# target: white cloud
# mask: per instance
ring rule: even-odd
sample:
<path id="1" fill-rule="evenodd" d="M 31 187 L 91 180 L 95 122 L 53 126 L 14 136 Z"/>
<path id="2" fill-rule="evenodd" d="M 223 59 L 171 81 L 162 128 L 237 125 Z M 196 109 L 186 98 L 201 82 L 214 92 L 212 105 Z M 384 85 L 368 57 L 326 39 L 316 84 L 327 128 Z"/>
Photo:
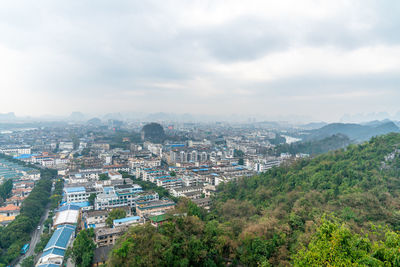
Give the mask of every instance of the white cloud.
<path id="1" fill-rule="evenodd" d="M 1 89 L 0 112 L 16 111 L 21 114 L 68 113 L 73 110 L 106 112 L 129 111 L 157 112 L 166 109 L 179 112 L 206 113 L 256 113 L 293 114 L 302 109 L 305 115 L 317 113 L 320 102 L 328 98 L 334 100 L 326 105 L 326 112 L 318 112 L 322 117 L 338 117 L 333 112 L 351 113 L 363 109 L 395 109 L 393 98 L 400 97 L 396 90 L 399 84 L 400 38 L 396 37 L 400 19 L 395 15 L 400 8 L 396 1 L 319 1 L 315 0 L 251 1 L 199 1 L 98 1 L 60 2 L 47 0 L 43 1 L 4 1 L 0 10 L 0 85 Z M 349 99 L 362 97 L 368 105 L 352 105 Z M 340 111 L 331 107 L 342 104 Z M 301 100 L 309 102 L 306 109 Z M 373 91 L 387 94 L 372 94 Z"/>

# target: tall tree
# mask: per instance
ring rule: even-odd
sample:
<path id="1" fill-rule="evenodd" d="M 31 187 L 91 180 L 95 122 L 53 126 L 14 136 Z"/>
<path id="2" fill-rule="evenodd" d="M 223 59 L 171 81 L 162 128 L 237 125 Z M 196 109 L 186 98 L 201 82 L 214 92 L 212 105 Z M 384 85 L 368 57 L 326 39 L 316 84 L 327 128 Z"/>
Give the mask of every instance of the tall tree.
<path id="1" fill-rule="evenodd" d="M 96 245 L 93 240 L 94 236 L 94 230 L 93 228 L 90 228 L 80 231 L 73 243 L 71 254 L 73 260 L 78 267 L 90 267 L 92 264 L 94 253 L 94 251 L 96 247 Z"/>
<path id="2" fill-rule="evenodd" d="M 114 209 L 109 213 L 107 218 L 106 220 L 106 224 L 110 227 L 112 227 L 113 223 L 113 220 L 124 218 L 126 217 L 126 213 L 125 210 L 117 208 L 115 209 Z"/>

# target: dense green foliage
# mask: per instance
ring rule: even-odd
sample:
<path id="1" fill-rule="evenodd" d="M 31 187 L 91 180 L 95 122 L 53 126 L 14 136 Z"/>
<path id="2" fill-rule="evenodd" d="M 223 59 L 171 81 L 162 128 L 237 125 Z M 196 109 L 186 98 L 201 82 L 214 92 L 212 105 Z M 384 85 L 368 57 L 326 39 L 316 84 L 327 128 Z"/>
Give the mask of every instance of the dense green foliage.
<path id="1" fill-rule="evenodd" d="M 144 126 L 141 131 L 144 136 L 145 140 L 149 140 L 155 142 L 159 142 L 159 143 L 164 141 L 166 137 L 163 127 L 158 123 L 149 123 Z"/>
<path id="2" fill-rule="evenodd" d="M 54 210 L 54 209 L 58 207 L 62 199 L 63 189 L 64 185 L 64 181 L 62 179 L 58 179 L 55 184 L 53 193 L 50 198 L 50 209 Z"/>
<path id="3" fill-rule="evenodd" d="M 91 193 L 88 199 L 88 203 L 89 202 L 91 206 L 94 206 L 95 200 L 97 195 L 95 193 Z"/>
<path id="4" fill-rule="evenodd" d="M 222 185 L 216 201 L 215 215 L 221 223 L 236 222 L 228 217 L 242 206 L 246 204 L 248 212 L 244 215 L 239 213 L 235 227 L 239 236 L 249 232 L 258 237 L 266 236 L 262 231 L 270 231 L 272 235 L 279 235 L 283 237 L 275 252 L 270 255 L 269 260 L 271 264 L 288 263 L 290 256 L 304 243 L 308 242 L 315 228 L 315 222 L 326 212 L 332 212 L 341 219 L 347 222 L 350 228 L 357 232 L 368 229 L 370 223 L 379 224 L 386 224 L 394 230 L 400 230 L 400 215 L 397 208 L 400 203 L 399 195 L 400 183 L 400 157 L 398 152 L 394 159 L 385 161 L 385 157 L 400 148 L 400 134 L 390 134 L 382 137 L 373 138 L 370 142 L 359 145 L 352 145 L 344 149 L 319 156 L 313 159 L 301 160 L 291 165 L 272 169 L 266 173 L 249 178 L 240 179 L 236 182 L 232 182 Z M 239 258 L 241 249 L 239 245 Z"/>
<path id="5" fill-rule="evenodd" d="M 0 203 L 4 202 L 5 200 L 11 196 L 12 189 L 13 187 L 13 183 L 11 179 L 9 179 L 0 185 Z"/>
<path id="6" fill-rule="evenodd" d="M 71 255 L 73 260 L 78 267 L 90 267 L 92 264 L 92 262 L 96 245 L 93 240 L 94 236 L 94 229 L 92 228 L 81 230 L 75 239 L 73 243 L 73 246 L 71 250 Z"/>
<path id="7" fill-rule="evenodd" d="M 373 231 L 373 235 L 380 240 L 374 241 L 367 235 L 362 236 L 353 232 L 345 225 L 324 217 L 307 247 L 300 250 L 293 258 L 293 266 L 299 267 L 306 266 L 400 266 L 400 235 L 390 230 Z"/>
<path id="8" fill-rule="evenodd" d="M 40 240 L 36 245 L 34 249 L 34 252 L 37 253 L 41 253 L 50 239 L 54 231 L 49 232 L 51 233 L 47 232 L 43 232 L 43 233 L 40 238 Z"/>
<path id="9" fill-rule="evenodd" d="M 395 231 L 400 230 L 400 156 L 400 134 L 389 134 L 360 145 L 351 145 L 347 148 L 321 155 L 316 158 L 296 161 L 292 164 L 272 169 L 265 173 L 249 178 L 243 178 L 221 185 L 214 201 L 214 206 L 208 214 L 195 209 L 187 201 L 183 208 L 178 205 L 178 214 L 187 214 L 187 217 L 172 216 L 169 223 L 162 225 L 157 229 L 146 226 L 131 229 L 120 241 L 113 252 L 109 262 L 110 266 L 128 265 L 133 266 L 161 266 L 165 265 L 178 266 L 211 266 L 233 264 L 248 266 L 291 265 L 303 266 L 322 265 L 343 266 L 361 264 L 373 265 L 377 262 L 388 262 L 398 267 L 398 235 Z M 383 234 L 376 234 L 371 228 L 371 224 L 389 227 Z M 325 213 L 332 214 L 342 223 L 321 220 Z M 326 262 L 328 255 L 336 259 Z"/>
<path id="10" fill-rule="evenodd" d="M 286 143 L 286 138 L 278 134 L 277 133 L 274 139 L 266 139 L 273 145 L 277 145 Z"/>
<path id="11" fill-rule="evenodd" d="M 225 249 L 230 246 L 226 243 L 229 238 L 225 238 L 224 229 L 219 227 L 216 221 L 203 222 L 197 215 L 205 214 L 206 213 L 192 203 L 186 200 L 179 203 L 176 213 L 182 216 L 170 216 L 170 221 L 161 225 L 158 229 L 149 224 L 143 226 L 131 227 L 127 233 L 119 240 L 109 259 L 108 266 L 221 266 L 223 262 L 222 256 Z M 183 215 L 186 212 L 187 216 Z"/>
<path id="12" fill-rule="evenodd" d="M 112 227 L 113 225 L 113 220 L 118 219 L 125 218 L 126 216 L 126 211 L 122 209 L 118 208 L 115 208 L 109 213 L 107 218 L 106 221 L 107 226 Z"/>
<path id="13" fill-rule="evenodd" d="M 242 150 L 236 149 L 234 151 L 234 157 L 236 157 L 240 158 L 244 157 L 245 154 Z"/>
<path id="14" fill-rule="evenodd" d="M 52 184 L 51 178 L 55 176 L 56 171 L 47 169 L 43 169 L 41 172 L 41 179 L 36 184 L 32 191 L 22 204 L 20 214 L 8 225 L 0 230 L 0 264 L 7 264 L 19 256 L 20 250 L 24 243 L 27 243 L 30 239 L 30 235 L 36 228 L 48 202 L 49 202 L 49 198 Z"/>
<path id="15" fill-rule="evenodd" d="M 343 148 L 347 147 L 352 141 L 346 136 L 341 134 L 337 134 L 320 140 L 315 140 L 303 142 L 297 142 L 289 144 L 283 144 L 279 145 L 275 148 L 276 150 L 276 154 L 279 155 L 282 153 L 288 153 L 292 155 L 295 155 L 299 153 L 307 154 L 312 155 L 316 155 Z"/>
<path id="16" fill-rule="evenodd" d="M 108 175 L 103 173 L 99 175 L 99 180 L 109 180 L 110 179 Z"/>
<path id="17" fill-rule="evenodd" d="M 105 136 L 101 139 L 110 143 L 110 149 L 119 148 L 125 149 L 128 150 L 130 149 L 130 142 L 124 142 L 123 140 L 124 138 L 128 138 L 131 142 L 135 142 L 136 143 L 141 142 L 141 137 L 140 133 L 123 130 L 119 129 L 120 130 L 116 130 L 114 134 L 107 136 Z"/>
<path id="18" fill-rule="evenodd" d="M 31 267 L 35 266 L 34 257 L 35 256 L 30 256 L 26 258 L 22 261 L 21 266 L 22 267 Z"/>

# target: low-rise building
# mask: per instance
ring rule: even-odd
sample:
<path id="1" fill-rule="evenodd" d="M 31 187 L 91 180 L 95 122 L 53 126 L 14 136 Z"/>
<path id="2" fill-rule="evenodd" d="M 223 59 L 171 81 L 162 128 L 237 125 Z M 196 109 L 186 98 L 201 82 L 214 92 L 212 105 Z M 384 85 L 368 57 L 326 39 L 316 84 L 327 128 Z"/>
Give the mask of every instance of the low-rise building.
<path id="1" fill-rule="evenodd" d="M 122 176 L 119 172 L 115 171 L 109 171 L 108 173 L 108 177 L 112 180 L 122 179 Z"/>
<path id="2" fill-rule="evenodd" d="M 67 204 L 67 205 L 60 207 L 57 211 L 55 215 L 54 224 L 53 222 L 53 227 L 56 228 L 61 225 L 75 225 L 77 224 L 80 212 L 80 206 L 71 204 Z"/>
<path id="3" fill-rule="evenodd" d="M 203 190 L 203 186 L 190 186 L 186 187 L 174 188 L 170 189 L 170 193 L 175 197 L 187 197 L 186 193 L 196 193 L 196 192 L 200 194 L 201 195 Z M 192 198 L 196 198 L 198 197 L 194 197 Z"/>
<path id="4" fill-rule="evenodd" d="M 112 209 L 106 209 L 104 210 L 94 210 L 86 211 L 82 213 L 82 228 L 89 228 L 87 227 L 98 228 L 105 227 L 106 225 L 106 221 L 108 217 L 108 215 L 111 210 Z M 122 206 L 124 207 L 119 207 L 119 209 L 123 209 L 125 212 L 126 216 L 131 216 L 131 208 L 127 206 Z"/>
<path id="5" fill-rule="evenodd" d="M 143 219 L 140 218 L 142 217 L 136 216 L 131 216 L 133 217 L 129 217 L 118 219 L 113 220 L 113 227 L 128 226 L 130 225 L 144 223 Z"/>
<path id="6" fill-rule="evenodd" d="M 96 228 L 105 227 L 106 225 L 106 220 L 108 217 L 109 210 L 94 210 L 92 211 L 88 211 L 83 213 L 82 215 L 82 219 L 83 227 L 81 228 L 90 228 L 88 227 Z"/>
<path id="7" fill-rule="evenodd" d="M 88 201 L 90 194 L 90 192 L 87 192 L 86 188 L 82 186 L 77 186 L 79 187 L 68 187 L 64 188 L 64 192 L 66 197 L 66 201 L 70 203 L 73 202 L 77 202 Z"/>
<path id="8" fill-rule="evenodd" d="M 117 239 L 121 236 L 127 231 L 128 227 L 122 226 L 121 227 L 111 228 L 95 228 L 95 242 L 98 246 L 99 247 L 105 246 L 114 245 Z"/>
<path id="9" fill-rule="evenodd" d="M 1 226 L 5 226 L 7 225 L 15 219 L 15 216 L 7 216 L 0 214 L 0 224 Z"/>
<path id="10" fill-rule="evenodd" d="M 165 199 L 160 200 L 156 201 L 141 203 L 137 203 L 136 208 L 136 212 L 138 216 L 143 217 L 146 215 L 157 214 L 165 213 L 166 211 L 174 208 L 175 207 L 175 203 L 173 201 Z"/>
<path id="11" fill-rule="evenodd" d="M 157 186 L 169 189 L 180 187 L 182 186 L 182 179 L 178 177 L 174 177 L 169 176 L 165 177 L 157 177 L 156 182 Z"/>
<path id="12" fill-rule="evenodd" d="M 192 200 L 194 204 L 195 203 L 198 206 L 203 208 L 207 210 L 209 210 L 212 202 L 211 199 L 212 198 L 197 198 L 199 199 L 194 199 Z"/>
<path id="13" fill-rule="evenodd" d="M 95 202 L 95 208 L 96 210 L 126 206 L 133 207 L 135 206 L 135 200 L 138 193 L 142 192 L 142 188 L 138 185 L 134 184 L 116 185 L 108 190 L 104 190 L 107 188 L 103 188 L 104 192 L 97 195 Z"/>
<path id="14" fill-rule="evenodd" d="M 63 225 L 58 227 L 55 231 L 44 249 L 42 254 L 36 266 L 61 266 L 63 262 L 65 253 L 67 249 L 72 242 L 74 235 L 76 227 L 72 225 Z"/>
<path id="15" fill-rule="evenodd" d="M 157 157 L 158 158 L 130 158 L 129 161 L 129 166 L 131 169 L 135 169 L 139 167 L 153 168 L 160 167 L 161 165 L 161 159 Z"/>
<path id="16" fill-rule="evenodd" d="M 149 220 L 152 225 L 156 227 L 158 227 L 167 222 L 170 217 L 166 214 L 159 214 L 161 215 L 156 215 L 149 217 Z"/>
<path id="17" fill-rule="evenodd" d="M 9 204 L 3 207 L 0 207 L 0 215 L 7 216 L 15 216 L 19 215 L 20 211 L 20 207 L 17 206 L 12 204 Z"/>
<path id="18" fill-rule="evenodd" d="M 26 197 L 19 196 L 15 196 L 15 195 L 7 199 L 5 203 L 7 204 L 11 204 L 19 207 L 26 198 Z"/>

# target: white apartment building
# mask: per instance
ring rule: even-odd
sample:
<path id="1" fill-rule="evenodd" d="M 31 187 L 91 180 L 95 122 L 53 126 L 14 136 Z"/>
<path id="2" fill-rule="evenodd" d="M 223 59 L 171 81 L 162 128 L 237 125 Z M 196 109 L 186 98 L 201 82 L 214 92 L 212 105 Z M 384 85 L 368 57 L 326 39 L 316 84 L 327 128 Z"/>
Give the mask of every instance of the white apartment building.
<path id="1" fill-rule="evenodd" d="M 59 150 L 73 150 L 73 146 L 74 146 L 73 142 L 60 142 L 59 145 Z"/>
<path id="2" fill-rule="evenodd" d="M 129 166 L 131 169 L 135 169 L 139 167 L 144 167 L 153 168 L 161 166 L 161 160 L 158 156 L 157 158 L 152 158 L 148 159 L 142 158 L 133 158 L 129 159 Z"/>
<path id="3" fill-rule="evenodd" d="M 88 201 L 89 197 L 91 192 L 87 192 L 85 188 L 86 187 L 81 186 L 79 187 L 70 187 L 64 188 L 64 192 L 66 197 L 66 201 L 69 203 L 77 202 L 81 202 Z"/>
<path id="4" fill-rule="evenodd" d="M 5 148 L 1 148 L 0 150 L 0 154 L 1 153 L 9 155 L 16 155 L 31 154 L 31 148 L 25 147 L 9 147 Z"/>

